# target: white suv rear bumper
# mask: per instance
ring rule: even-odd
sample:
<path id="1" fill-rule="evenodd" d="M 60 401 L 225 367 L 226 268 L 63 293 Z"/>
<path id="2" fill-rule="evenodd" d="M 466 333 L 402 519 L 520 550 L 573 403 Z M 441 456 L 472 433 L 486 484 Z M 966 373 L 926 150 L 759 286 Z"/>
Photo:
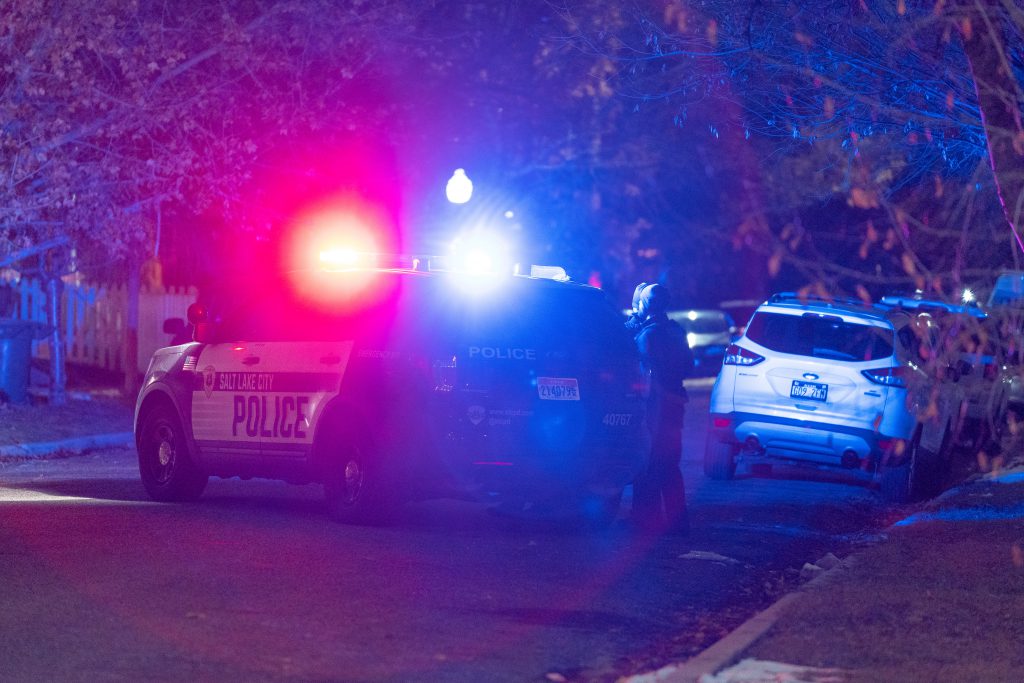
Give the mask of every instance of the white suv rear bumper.
<path id="1" fill-rule="evenodd" d="M 870 428 L 809 421 L 763 415 L 733 412 L 711 415 L 711 428 L 707 438 L 739 446 L 741 454 L 756 455 L 763 458 L 775 458 L 848 468 L 867 461 L 874 461 L 881 457 L 893 438 L 906 438 L 910 435 L 884 435 Z"/>

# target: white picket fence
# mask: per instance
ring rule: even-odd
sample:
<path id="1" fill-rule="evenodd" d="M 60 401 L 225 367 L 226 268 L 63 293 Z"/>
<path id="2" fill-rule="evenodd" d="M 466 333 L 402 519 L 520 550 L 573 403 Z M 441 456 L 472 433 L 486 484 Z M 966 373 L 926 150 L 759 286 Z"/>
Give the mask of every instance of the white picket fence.
<path id="1" fill-rule="evenodd" d="M 125 285 L 110 286 L 71 282 L 65 282 L 60 310 L 67 361 L 114 371 L 125 371 L 125 331 L 128 309 L 128 291 Z M 138 344 L 138 371 L 144 371 L 153 352 L 169 343 L 171 337 L 162 330 L 166 318 L 185 318 L 187 307 L 197 299 L 195 287 L 173 287 L 163 289 L 141 291 L 139 297 Z M 47 323 L 45 285 L 37 279 L 6 280 L 15 290 L 15 319 Z M 33 356 L 41 358 L 49 358 L 49 340 L 40 340 L 33 343 Z"/>

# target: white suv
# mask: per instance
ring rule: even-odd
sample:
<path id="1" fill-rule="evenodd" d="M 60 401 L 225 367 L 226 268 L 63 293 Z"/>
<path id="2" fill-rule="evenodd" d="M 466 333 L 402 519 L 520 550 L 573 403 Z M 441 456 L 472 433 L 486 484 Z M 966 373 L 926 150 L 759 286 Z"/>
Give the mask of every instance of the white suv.
<path id="1" fill-rule="evenodd" d="M 755 464 L 801 462 L 862 472 L 865 478 L 879 478 L 883 495 L 897 503 L 931 492 L 942 479 L 955 438 L 962 401 L 955 374 L 937 363 L 938 328 L 928 316 L 867 306 L 857 300 L 826 300 L 779 293 L 757 308 L 743 336 L 727 349 L 723 367 L 711 393 L 709 430 L 704 461 L 706 475 L 718 479 L 731 479 L 739 459 Z"/>

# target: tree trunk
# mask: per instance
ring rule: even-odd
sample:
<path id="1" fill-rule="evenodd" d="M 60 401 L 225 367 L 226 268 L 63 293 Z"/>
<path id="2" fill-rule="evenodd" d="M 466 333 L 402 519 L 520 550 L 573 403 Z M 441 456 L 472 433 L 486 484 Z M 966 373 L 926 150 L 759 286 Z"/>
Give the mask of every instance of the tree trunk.
<path id="1" fill-rule="evenodd" d="M 51 329 L 49 342 L 50 348 L 50 373 L 49 404 L 58 406 L 66 404 L 66 359 L 62 333 L 61 314 L 63 287 L 63 282 L 56 274 L 50 273 L 46 279 L 47 303 L 47 318 Z"/>
<path id="2" fill-rule="evenodd" d="M 964 0 L 961 4 L 969 21 L 961 24 L 964 48 L 969 62 L 976 91 L 989 157 L 1002 210 L 1013 234 L 1017 247 L 1024 253 L 1018 205 L 1024 197 L 1024 129 L 1021 122 L 1021 84 L 1016 81 L 1009 65 L 1004 22 L 1009 20 L 997 3 Z"/>

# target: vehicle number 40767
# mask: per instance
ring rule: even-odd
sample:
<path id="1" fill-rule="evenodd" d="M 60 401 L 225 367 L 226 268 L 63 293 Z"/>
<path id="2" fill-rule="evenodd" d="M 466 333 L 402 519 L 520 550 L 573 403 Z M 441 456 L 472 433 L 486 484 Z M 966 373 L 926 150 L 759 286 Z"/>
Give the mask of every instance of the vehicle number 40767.
<path id="1" fill-rule="evenodd" d="M 629 413 L 608 413 L 603 416 L 602 423 L 606 426 L 614 427 L 623 426 L 629 426 L 633 416 Z"/>

